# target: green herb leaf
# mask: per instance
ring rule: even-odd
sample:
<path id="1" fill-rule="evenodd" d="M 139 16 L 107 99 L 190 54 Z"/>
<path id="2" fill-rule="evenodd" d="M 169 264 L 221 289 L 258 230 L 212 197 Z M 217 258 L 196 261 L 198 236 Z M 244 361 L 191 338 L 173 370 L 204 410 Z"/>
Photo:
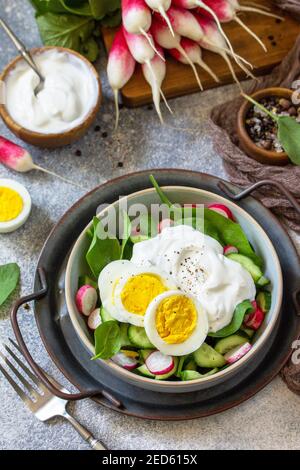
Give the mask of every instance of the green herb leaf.
<path id="1" fill-rule="evenodd" d="M 132 226 L 130 219 L 128 215 L 124 210 L 123 213 L 123 230 L 122 239 L 121 252 L 120 259 L 124 259 L 124 252 L 127 244 L 131 236 Z"/>
<path id="2" fill-rule="evenodd" d="M 227 326 L 215 333 L 209 333 L 208 337 L 221 338 L 229 336 L 235 333 L 239 330 L 243 323 L 245 315 L 254 311 L 254 308 L 249 300 L 246 300 L 238 305 L 235 310 L 231 323 Z"/>
<path id="3" fill-rule="evenodd" d="M 117 321 L 111 320 L 113 321 L 107 321 L 103 323 L 96 329 L 94 334 L 95 340 L 95 355 L 92 360 L 100 359 L 100 358 L 105 360 L 109 359 L 120 351 L 121 347 L 121 334 L 119 325 Z"/>
<path id="4" fill-rule="evenodd" d="M 102 20 L 105 16 L 110 14 L 114 12 L 119 9 L 121 8 L 120 0 L 89 0 L 89 3 L 92 14 L 95 19 Z"/>
<path id="5" fill-rule="evenodd" d="M 0 307 L 5 302 L 15 289 L 18 284 L 20 276 L 20 269 L 18 265 L 14 263 L 10 263 L 12 264 L 8 264 L 0 266 Z"/>
<path id="6" fill-rule="evenodd" d="M 282 146 L 292 162 L 297 165 L 300 165 L 300 124 L 293 118 L 289 116 L 280 116 L 278 122 L 278 138 Z"/>
<path id="7" fill-rule="evenodd" d="M 93 274 L 95 278 L 98 278 L 100 273 L 106 265 L 113 261 L 120 259 L 121 254 L 121 250 L 120 246 L 119 241 L 115 238 L 104 237 L 104 229 L 101 223 L 97 217 L 94 217 L 93 222 L 94 231 L 93 232 L 93 239 L 89 249 L 86 256 L 86 259 Z"/>

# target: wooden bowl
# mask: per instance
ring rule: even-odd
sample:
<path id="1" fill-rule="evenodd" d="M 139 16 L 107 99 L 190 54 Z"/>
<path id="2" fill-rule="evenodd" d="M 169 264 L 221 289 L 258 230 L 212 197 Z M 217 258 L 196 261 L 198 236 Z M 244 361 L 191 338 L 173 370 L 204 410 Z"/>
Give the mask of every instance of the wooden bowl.
<path id="1" fill-rule="evenodd" d="M 263 164 L 274 165 L 287 165 L 290 161 L 286 152 L 279 153 L 274 151 L 266 150 L 257 146 L 248 134 L 245 123 L 248 112 L 253 105 L 250 101 L 245 100 L 238 113 L 237 125 L 237 129 L 240 145 L 247 155 Z M 260 101 L 263 98 L 269 96 L 278 96 L 281 98 L 291 99 L 294 90 L 283 88 L 275 87 L 257 91 L 257 92 L 251 95 L 256 101 Z"/>
<path id="2" fill-rule="evenodd" d="M 80 139 L 87 131 L 94 121 L 101 105 L 102 95 L 100 78 L 94 66 L 84 57 L 75 51 L 61 47 L 42 47 L 30 50 L 32 55 L 40 54 L 48 50 L 54 49 L 61 52 L 66 52 L 77 57 L 86 64 L 98 82 L 98 88 L 99 90 L 97 102 L 87 115 L 82 123 L 67 131 L 60 133 L 45 134 L 29 130 L 23 127 L 12 118 L 4 104 L 0 104 L 0 116 L 7 127 L 20 139 L 32 145 L 44 148 L 56 148 L 71 144 Z M 23 60 L 21 56 L 19 56 L 9 63 L 0 76 L 0 80 L 4 82 L 9 73 L 10 73 L 19 62 Z"/>

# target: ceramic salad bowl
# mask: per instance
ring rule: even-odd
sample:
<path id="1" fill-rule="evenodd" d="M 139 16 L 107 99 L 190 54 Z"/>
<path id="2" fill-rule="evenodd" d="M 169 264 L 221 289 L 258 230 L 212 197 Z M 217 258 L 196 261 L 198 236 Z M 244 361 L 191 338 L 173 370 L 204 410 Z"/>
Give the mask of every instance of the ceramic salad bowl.
<path id="1" fill-rule="evenodd" d="M 269 312 L 267 313 L 261 326 L 254 336 L 251 350 L 239 360 L 213 374 L 192 380 L 182 381 L 158 380 L 135 373 L 122 367 L 111 360 L 96 359 L 96 362 L 100 361 L 106 367 L 108 372 L 117 376 L 126 382 L 133 384 L 142 388 L 158 392 L 179 393 L 197 391 L 215 385 L 220 384 L 235 374 L 249 362 L 254 360 L 257 353 L 267 341 L 276 324 L 281 309 L 283 286 L 281 267 L 275 250 L 268 236 L 256 221 L 249 214 L 234 203 L 224 198 L 210 192 L 194 188 L 177 186 L 169 186 L 162 189 L 172 202 L 183 205 L 203 204 L 206 206 L 212 204 L 219 204 L 226 205 L 233 214 L 236 220 L 241 226 L 254 250 L 264 261 L 264 274 L 270 281 L 270 289 L 272 296 L 272 300 Z M 75 299 L 78 288 L 78 279 L 88 272 L 86 257 L 90 242 L 86 232 L 92 228 L 92 221 L 81 234 L 74 245 L 69 258 L 66 272 L 65 285 L 66 301 L 70 317 L 76 333 L 85 347 L 89 352 L 92 358 L 95 354 L 94 334 L 88 327 L 86 319 L 78 310 Z M 154 188 L 144 190 L 134 193 L 127 197 L 127 207 L 130 208 L 134 204 L 142 204 L 149 208 L 154 204 L 159 204 L 160 200 Z M 100 220 L 114 210 L 118 211 L 120 202 L 118 201 L 96 214 Z"/>

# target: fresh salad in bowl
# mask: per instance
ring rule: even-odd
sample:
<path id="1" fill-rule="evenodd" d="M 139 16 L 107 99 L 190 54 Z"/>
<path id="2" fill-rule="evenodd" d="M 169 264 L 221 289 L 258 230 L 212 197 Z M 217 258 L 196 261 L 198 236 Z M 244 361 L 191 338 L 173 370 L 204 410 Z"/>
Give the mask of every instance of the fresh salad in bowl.
<path id="1" fill-rule="evenodd" d="M 238 361 L 251 350 L 256 332 L 260 329 L 271 306 L 271 286 L 263 271 L 263 260 L 255 253 L 242 228 L 226 205 L 212 204 L 203 208 L 201 213 L 202 223 L 198 224 L 198 206 L 190 205 L 189 216 L 186 220 L 183 208 L 171 203 L 154 178 L 150 178 L 163 204 L 172 209 L 171 214 L 181 214 L 181 224 L 175 223 L 176 216 L 160 220 L 153 233 L 153 221 L 141 217 L 138 226 L 134 227 L 127 213 L 123 213 L 123 232 L 121 237 L 105 237 L 102 222 L 96 216 L 86 234 L 89 239 L 89 247 L 86 253 L 88 271 L 79 278 L 76 304 L 78 311 L 86 317 L 88 326 L 94 332 L 95 352 L 93 359 L 111 360 L 124 369 L 151 379 L 179 381 L 197 380 L 214 374 Z"/>

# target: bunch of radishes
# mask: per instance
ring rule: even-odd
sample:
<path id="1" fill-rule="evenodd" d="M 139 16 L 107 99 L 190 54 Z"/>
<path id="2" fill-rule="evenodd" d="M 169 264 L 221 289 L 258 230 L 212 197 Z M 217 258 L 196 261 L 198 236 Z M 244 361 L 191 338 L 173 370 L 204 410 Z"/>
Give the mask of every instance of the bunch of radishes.
<path id="1" fill-rule="evenodd" d="M 110 52 L 107 71 L 109 81 L 114 93 L 116 109 L 116 127 L 118 126 L 119 116 L 118 92 L 130 79 L 134 72 L 136 63 L 141 64 L 144 76 L 152 89 L 153 99 L 159 118 L 163 122 L 160 106 L 161 96 L 167 105 L 161 89 L 166 73 L 166 68 L 164 50 L 168 51 L 173 57 L 182 63 L 189 64 L 192 68 L 200 88 L 202 90 L 202 84 L 195 65 L 202 67 L 218 82 L 218 78 L 203 60 L 201 48 L 207 49 L 220 55 L 226 62 L 235 81 L 240 85 L 232 66 L 231 58 L 237 63 L 247 75 L 253 77 L 247 66 L 252 68 L 251 64 L 235 53 L 229 40 L 222 28 L 221 23 L 236 21 L 258 41 L 266 51 L 265 46 L 255 33 L 248 28 L 238 16 L 238 12 L 250 11 L 278 18 L 264 7 L 260 9 L 250 6 L 241 6 L 237 0 L 121 0 L 122 16 L 122 24 L 115 36 Z"/>

